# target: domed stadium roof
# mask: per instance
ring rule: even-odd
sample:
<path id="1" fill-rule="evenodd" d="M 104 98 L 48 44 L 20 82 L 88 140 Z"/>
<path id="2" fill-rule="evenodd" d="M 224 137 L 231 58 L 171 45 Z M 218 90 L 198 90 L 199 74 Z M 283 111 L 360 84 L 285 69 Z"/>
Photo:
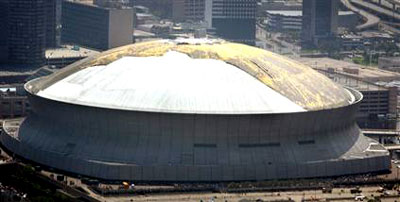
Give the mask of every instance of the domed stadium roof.
<path id="1" fill-rule="evenodd" d="M 47 77 L 31 82 L 26 85 L 27 90 L 42 97 L 68 103 L 90 106 L 116 109 L 159 112 L 188 113 L 233 114 L 282 113 L 318 110 L 345 106 L 355 101 L 353 95 L 348 91 L 312 69 L 280 55 L 250 46 L 218 40 L 193 39 L 183 40 L 164 40 L 147 42 L 129 45 L 107 51 L 73 64 Z"/>

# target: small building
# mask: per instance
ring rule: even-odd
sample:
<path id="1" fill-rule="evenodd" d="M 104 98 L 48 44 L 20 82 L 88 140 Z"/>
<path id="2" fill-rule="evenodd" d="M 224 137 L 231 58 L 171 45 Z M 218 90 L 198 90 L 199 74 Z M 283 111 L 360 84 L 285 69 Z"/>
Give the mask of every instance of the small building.
<path id="1" fill-rule="evenodd" d="M 267 24 L 269 28 L 275 31 L 301 31 L 302 27 L 302 10 L 266 10 L 265 13 Z M 358 22 L 358 17 L 354 12 L 350 11 L 338 11 L 338 27 L 345 27 L 350 28 L 356 26 Z"/>
<path id="2" fill-rule="evenodd" d="M 392 42 L 394 41 L 394 37 L 389 34 L 384 32 L 374 31 L 365 31 L 360 33 L 363 38 L 365 38 L 365 40 L 372 43 L 372 42 L 377 43 L 383 43 Z"/>
<path id="3" fill-rule="evenodd" d="M 357 122 L 361 128 L 385 128 L 392 129 L 396 128 L 395 121 L 391 122 L 387 120 L 387 118 L 396 116 L 397 110 L 398 101 L 397 94 L 398 94 L 397 87 L 388 87 L 379 85 L 372 83 L 359 80 L 350 76 L 349 74 L 359 74 L 359 69 L 355 68 L 343 68 L 343 72 L 333 71 L 329 71 L 329 69 L 317 69 L 322 73 L 336 82 L 344 86 L 350 87 L 359 90 L 363 95 L 363 99 L 360 105 L 359 109 L 357 113 Z"/>
<path id="4" fill-rule="evenodd" d="M 75 45 L 63 45 L 63 47 L 52 49 L 50 49 L 46 50 L 46 65 L 50 67 L 57 68 L 61 68 L 73 63 L 77 61 L 96 54 L 100 52 L 97 51 L 92 49 L 82 47 Z"/>
<path id="5" fill-rule="evenodd" d="M 380 57 L 378 60 L 378 67 L 382 69 L 398 72 L 400 72 L 400 57 Z"/>
<path id="6" fill-rule="evenodd" d="M 268 1 L 263 1 L 261 5 L 261 9 L 264 10 L 281 10 L 285 11 L 290 10 L 301 10 L 302 8 L 302 4 L 298 2 L 281 0 L 270 0 Z"/>
<path id="7" fill-rule="evenodd" d="M 293 10 L 283 11 L 267 10 L 266 12 L 267 20 L 266 18 L 267 24 L 267 26 L 271 29 L 275 31 L 301 31 L 302 25 L 302 11 L 298 10 L 299 11 Z"/>
<path id="8" fill-rule="evenodd" d="M 150 24 L 159 22 L 158 18 L 152 14 L 148 13 L 136 13 L 136 20 L 135 27 L 137 27 L 139 25 L 146 24 Z"/>
<path id="9" fill-rule="evenodd" d="M 338 37 L 340 40 L 340 44 L 341 42 L 342 49 L 347 50 L 351 50 L 359 48 L 363 48 L 365 41 L 365 40 L 362 36 L 354 34 L 343 34 Z"/>
<path id="10" fill-rule="evenodd" d="M 357 113 L 357 122 L 361 128 L 387 128 L 391 129 L 396 128 L 396 123 L 389 117 L 393 117 L 397 114 L 398 98 L 398 88 L 394 85 L 387 85 L 388 82 L 400 79 L 400 75 L 398 73 L 386 71 L 375 68 L 369 68 L 367 67 L 329 58 L 302 58 L 298 60 L 307 65 L 309 65 L 342 86 L 346 86 L 360 91 L 364 96 Z"/>
<path id="11" fill-rule="evenodd" d="M 30 108 L 27 97 L 23 89 L 23 85 L 21 84 L 17 84 L 19 85 L 4 85 L 0 86 L 0 119 L 3 118 L 12 118 L 26 116 Z"/>
<path id="12" fill-rule="evenodd" d="M 152 33 L 158 35 L 169 34 L 171 29 L 171 25 L 163 24 L 143 24 L 138 26 L 137 30 L 138 29 L 142 31 Z"/>

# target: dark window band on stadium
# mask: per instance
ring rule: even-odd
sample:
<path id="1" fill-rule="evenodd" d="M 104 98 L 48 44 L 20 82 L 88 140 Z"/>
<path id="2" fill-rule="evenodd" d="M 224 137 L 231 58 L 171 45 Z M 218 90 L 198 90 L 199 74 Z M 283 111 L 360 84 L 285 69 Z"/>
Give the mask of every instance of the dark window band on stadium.
<path id="1" fill-rule="evenodd" d="M 315 140 L 305 140 L 303 141 L 298 141 L 299 146 L 300 145 L 304 145 L 315 144 Z"/>
<path id="2" fill-rule="evenodd" d="M 218 146 L 215 144 L 194 144 L 194 147 L 205 148 L 215 148 Z"/>
<path id="3" fill-rule="evenodd" d="M 239 147 L 242 148 L 253 148 L 268 147 L 279 147 L 282 145 L 278 142 L 274 142 L 272 143 L 264 143 L 248 144 L 239 144 Z"/>

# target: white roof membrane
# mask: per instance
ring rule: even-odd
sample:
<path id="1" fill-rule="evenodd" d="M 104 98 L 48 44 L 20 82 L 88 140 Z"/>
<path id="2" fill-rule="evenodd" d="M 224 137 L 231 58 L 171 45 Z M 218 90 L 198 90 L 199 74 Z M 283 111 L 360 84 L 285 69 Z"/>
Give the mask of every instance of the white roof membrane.
<path id="1" fill-rule="evenodd" d="M 73 74 L 59 81 L 38 93 L 37 95 L 50 99 L 64 102 L 97 107 L 130 110 L 162 112 L 220 114 L 282 113 L 306 111 L 304 109 L 242 70 L 234 66 L 219 60 L 209 59 L 194 59 L 182 53 L 171 51 L 160 57 L 124 57 L 105 66 L 96 66 L 87 68 Z"/>

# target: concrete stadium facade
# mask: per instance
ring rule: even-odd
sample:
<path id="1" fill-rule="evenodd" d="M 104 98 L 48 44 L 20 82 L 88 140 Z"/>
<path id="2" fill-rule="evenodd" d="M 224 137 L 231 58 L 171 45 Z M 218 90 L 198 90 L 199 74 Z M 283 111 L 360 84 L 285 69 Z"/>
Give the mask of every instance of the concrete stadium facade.
<path id="1" fill-rule="evenodd" d="M 47 98 L 39 95 L 39 90 L 47 88 L 57 82 L 56 77 L 38 79 L 28 82 L 25 87 L 29 94 L 29 98 L 33 111 L 22 123 L 16 135 L 9 135 L 6 129 L 0 137 L 1 143 L 9 150 L 22 157 L 47 166 L 82 175 L 109 180 L 124 180 L 160 182 L 215 182 L 324 177 L 375 172 L 388 170 L 390 166 L 389 153 L 381 146 L 372 140 L 364 136 L 356 124 L 355 115 L 362 97 L 360 93 L 351 89 L 346 90 L 355 98 L 351 103 L 336 107 L 295 112 L 253 113 L 183 113 L 159 111 L 130 110 L 106 107 L 91 106 Z M 95 59 L 93 57 L 74 64 L 69 69 Z"/>

